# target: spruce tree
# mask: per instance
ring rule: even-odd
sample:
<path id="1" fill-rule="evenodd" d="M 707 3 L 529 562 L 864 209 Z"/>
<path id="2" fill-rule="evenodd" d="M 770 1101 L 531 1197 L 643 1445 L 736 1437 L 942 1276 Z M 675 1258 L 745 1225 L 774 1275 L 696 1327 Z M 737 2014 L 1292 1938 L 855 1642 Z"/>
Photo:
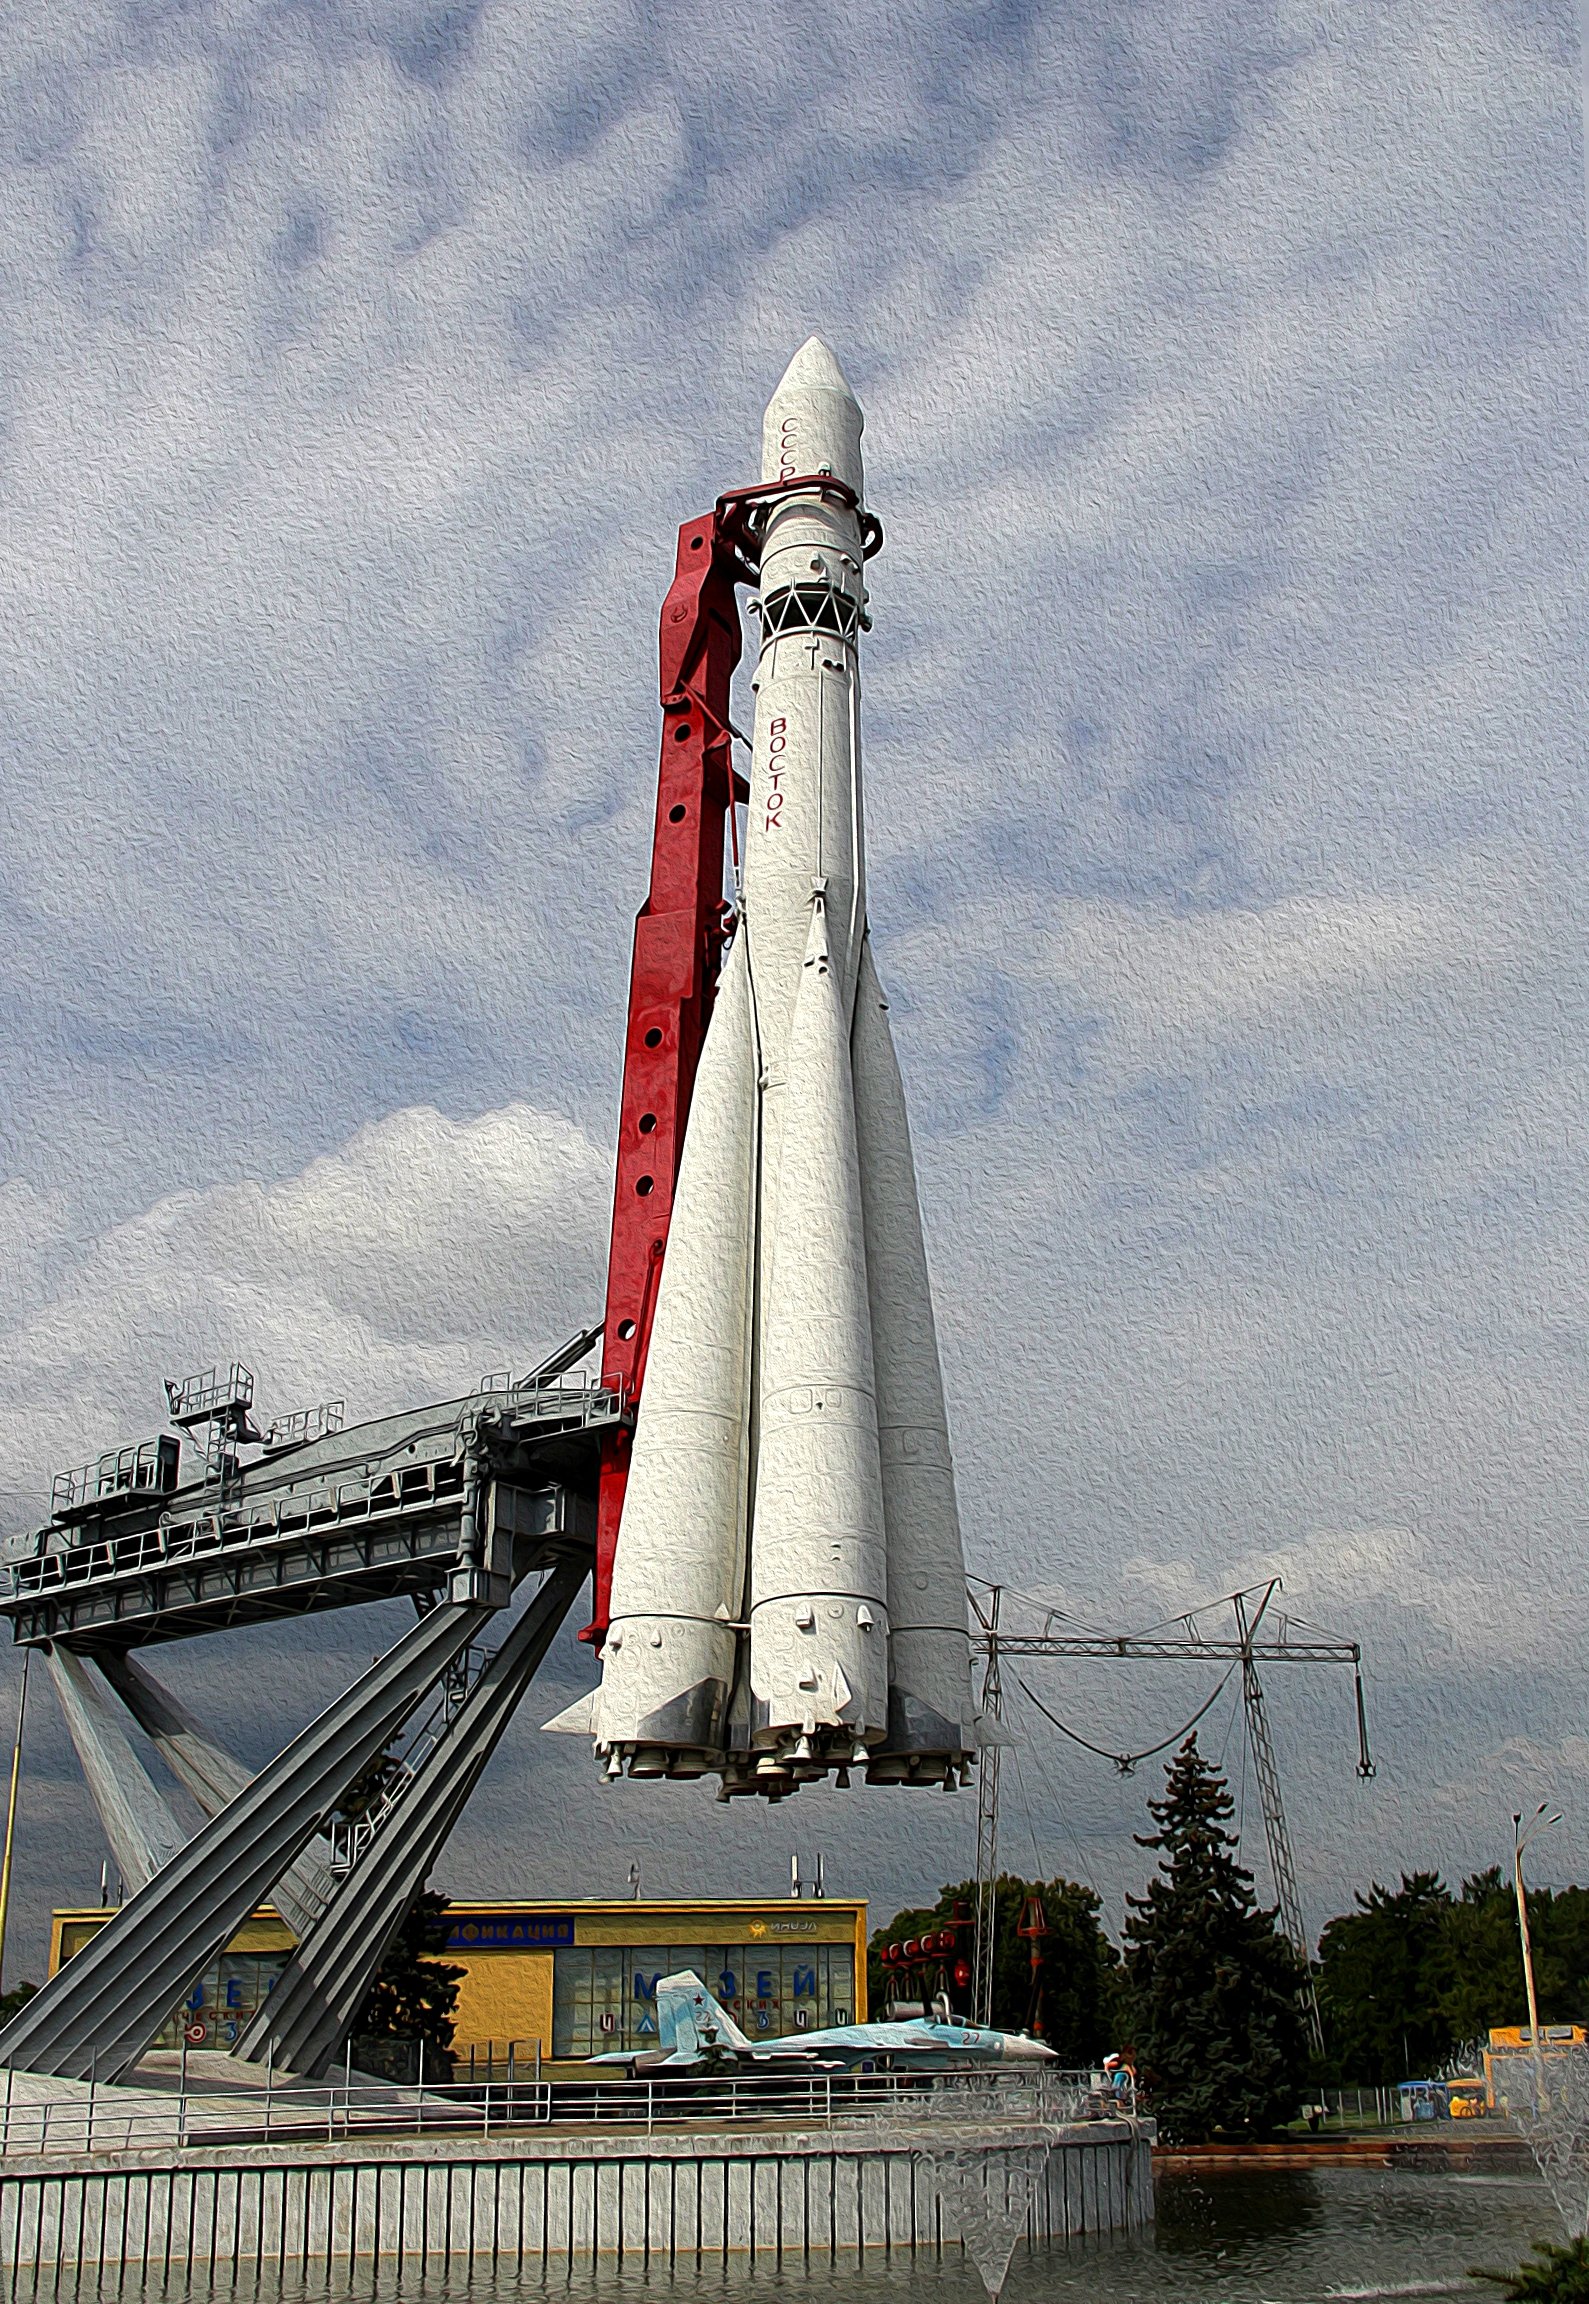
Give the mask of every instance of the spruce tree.
<path id="1" fill-rule="evenodd" d="M 1268 2133 L 1297 2114 L 1308 2071 L 1308 2044 L 1299 1998 L 1303 1979 L 1297 1955 L 1277 1926 L 1276 1913 L 1258 1907 L 1250 1874 L 1237 1861 L 1235 1835 L 1224 1829 L 1234 1810 L 1226 1781 L 1200 1754 L 1194 1732 L 1167 1767 L 1165 1797 L 1148 1805 L 1158 1830 L 1137 1844 L 1160 1852 L 1159 1870 L 1142 1898 L 1128 1898 L 1125 1971 L 1139 2076 L 1166 2141 L 1203 2141 L 1221 2132 Z"/>
<path id="2" fill-rule="evenodd" d="M 354 2059 L 369 2069 L 384 2071 L 389 2060 L 381 2051 L 382 2042 L 425 2043 L 424 2071 L 439 2083 L 451 2078 L 455 2012 L 465 1968 L 435 1957 L 446 1949 L 450 1933 L 447 1898 L 428 1889 L 415 1896 L 351 2027 Z"/>

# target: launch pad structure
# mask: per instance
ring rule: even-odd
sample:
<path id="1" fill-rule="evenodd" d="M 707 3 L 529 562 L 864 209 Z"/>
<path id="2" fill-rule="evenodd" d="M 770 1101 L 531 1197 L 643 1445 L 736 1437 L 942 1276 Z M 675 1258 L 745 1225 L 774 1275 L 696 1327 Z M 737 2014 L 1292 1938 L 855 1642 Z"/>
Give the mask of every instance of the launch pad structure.
<path id="1" fill-rule="evenodd" d="M 587 2136 L 560 2134 L 537 2080 L 538 2133 L 511 2078 L 505 2126 L 491 2131 L 491 2087 L 437 2139 L 434 2090 L 391 2091 L 389 2133 L 368 2147 L 349 2131 L 350 2063 L 313 2140 L 271 2138 L 272 2082 L 311 2090 L 344 2059 L 369 1984 L 586 1583 L 603 1685 L 555 1723 L 592 1737 L 607 1776 L 720 1777 L 720 1795 L 780 1798 L 821 1777 L 957 1790 L 978 1750 L 959 1520 L 904 1095 L 865 923 L 857 636 L 869 626 L 862 570 L 882 532 L 862 503 L 861 412 L 830 351 L 813 337 L 792 360 L 763 419 L 763 479 L 683 524 L 660 625 L 661 750 L 648 892 L 635 927 L 603 1317 L 523 1376 L 485 1376 L 468 1395 L 347 1426 L 340 1401 L 256 1421 L 253 1373 L 238 1362 L 166 1383 L 169 1429 L 57 1477 L 48 1524 L 0 1547 L 0 1617 L 49 1674 L 128 1899 L 1 2029 L 0 2253 L 31 2267 L 161 2261 L 164 2273 L 398 2254 L 446 2261 L 679 2251 L 964 2246 L 995 2295 L 1017 2240 L 1132 2228 L 1152 2217 L 1151 2125 L 1121 2112 L 1093 2119 L 1037 2090 L 996 2102 L 961 2068 L 855 2133 L 850 2100 L 732 2126 L 702 2075 L 688 2133 L 628 2133 L 599 2106 Z M 256 1773 L 149 1669 L 162 1644 L 394 1599 L 412 1604 L 413 1625 Z M 128 2121 L 161 2075 L 144 2057 L 206 1968 L 268 1897 L 296 1938 L 286 1965 L 231 2052 L 264 2080 L 265 2140 L 234 2105 L 227 2134 L 189 2136 L 186 2052 L 174 2145 L 95 2149 L 95 2107 Z M 761 630 L 754 739 L 731 722 L 742 586 L 757 586 Z M 137 1730 L 205 1819 L 190 1836 L 139 1753 Z M 39 2141 L 13 2148 L 13 2088 Z"/>
<path id="2" fill-rule="evenodd" d="M 0 1617 L 46 1664 L 128 1898 L 100 1933 L 0 2030 L 0 2067 L 110 2083 L 133 2068 L 196 1977 L 260 1901 L 272 1896 L 300 1939 L 286 1971 L 235 2052 L 310 2077 L 329 2070 L 396 1931 L 581 1588 L 593 1582 L 594 1616 L 581 1637 L 599 1644 L 689 1105 L 725 938 L 725 847 L 748 786 L 733 764 L 729 685 L 742 648 L 737 587 L 756 583 L 756 536 L 768 502 L 795 492 L 841 498 L 858 515 L 853 489 L 824 472 L 738 490 L 683 526 L 660 622 L 661 749 L 649 890 L 634 933 L 605 1318 L 526 1376 L 490 1375 L 469 1395 L 345 1428 L 337 1401 L 255 1425 L 253 1373 L 239 1363 L 166 1384 L 170 1430 L 56 1477 L 50 1522 L 0 1555 Z M 139 1653 L 171 1641 L 403 1597 L 416 1609 L 414 1628 L 255 1775 L 149 1672 Z M 128 1734 L 144 1734 L 207 1820 L 189 1840 Z M 383 1761 L 381 1801 L 352 1828 L 334 1823 L 351 1787 Z M 600 1378 L 570 1375 L 601 1340 Z M 183 1478 L 183 1443 L 199 1457 L 197 1473 Z M 881 531 L 863 515 L 869 549 Z"/>

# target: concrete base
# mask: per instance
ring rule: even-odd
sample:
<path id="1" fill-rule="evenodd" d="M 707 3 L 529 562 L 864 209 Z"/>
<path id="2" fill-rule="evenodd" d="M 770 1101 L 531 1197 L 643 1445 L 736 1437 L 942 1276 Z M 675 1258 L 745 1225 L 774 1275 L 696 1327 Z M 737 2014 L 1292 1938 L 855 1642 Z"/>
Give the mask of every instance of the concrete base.
<path id="1" fill-rule="evenodd" d="M 41 2269 L 121 2266 L 186 2278 L 290 2264 L 296 2274 L 385 2256 L 446 2264 L 584 2261 L 597 2256 L 648 2263 L 735 2253 L 834 2257 L 869 2248 L 939 2248 L 961 2242 L 969 2166 L 991 2201 L 1025 2203 L 1024 2230 L 1034 2241 L 1139 2229 L 1152 2219 L 1151 2124 L 1118 2120 L 1063 2127 L 935 2121 L 793 2132 L 755 2128 L 649 2137 L 543 2131 L 491 2137 L 413 2137 L 84 2154 L 8 2158 L 0 2169 L 0 2264 Z"/>

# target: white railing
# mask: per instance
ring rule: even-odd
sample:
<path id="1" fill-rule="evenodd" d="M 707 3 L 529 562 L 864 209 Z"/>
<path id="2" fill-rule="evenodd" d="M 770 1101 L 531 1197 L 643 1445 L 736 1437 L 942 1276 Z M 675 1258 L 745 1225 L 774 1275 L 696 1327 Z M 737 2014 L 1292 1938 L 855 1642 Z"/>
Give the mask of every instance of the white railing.
<path id="1" fill-rule="evenodd" d="M 571 1376 L 540 1382 L 516 1382 L 506 1371 L 483 1375 L 465 1408 L 465 1422 L 474 1423 L 484 1416 L 510 1421 L 556 1421 L 587 1425 L 593 1421 L 606 1422 L 623 1412 L 624 1387 L 593 1383 L 585 1376 Z"/>
<path id="2" fill-rule="evenodd" d="M 363 1471 L 222 1506 L 200 1504 L 180 1513 L 169 1511 L 157 1527 L 126 1536 L 106 1534 L 86 1543 L 63 1544 L 12 1565 L 7 1590 L 13 1596 L 34 1597 L 204 1557 L 207 1561 L 220 1551 L 251 1552 L 272 1540 L 296 1542 L 351 1520 L 375 1522 L 453 1502 L 462 1489 L 462 1469 L 454 1457 L 437 1457 L 406 1464 L 380 1463 Z"/>
<path id="3" fill-rule="evenodd" d="M 1343 2086 L 1322 2089 L 1317 2100 L 1323 2104 L 1326 2121 L 1345 2129 L 1349 2124 L 1389 2126 L 1397 2122 L 1399 2115 L 1398 2094 L 1395 2086 Z"/>
<path id="4" fill-rule="evenodd" d="M 0 2099 L 0 2154 L 8 2156 L 132 2152 L 241 2143 L 340 2141 L 357 2135 L 490 2134 L 505 2130 L 603 2126 L 652 2132 L 743 2123 L 833 2128 L 885 2120 L 1068 2125 L 1089 2111 L 1088 2074 L 1049 2072 L 1034 2076 L 981 2069 L 961 2072 L 680 2074 L 639 2078 L 595 2073 L 574 2081 L 521 2080 L 418 2088 L 285 2085 L 221 2096 L 88 2087 L 73 2095 L 39 2100 L 17 2088 L 27 2075 L 8 2075 Z"/>
<path id="5" fill-rule="evenodd" d="M 32 1539 L 40 1549 L 12 1559 L 8 1572 L 0 1569 L 0 1594 L 26 1599 L 229 1551 L 249 1552 L 274 1540 L 298 1541 L 350 1520 L 383 1521 L 455 1501 L 464 1483 L 460 1457 L 445 1454 L 416 1460 L 382 1457 L 351 1470 L 328 1469 L 323 1478 L 219 1504 L 197 1495 L 190 1505 L 167 1508 L 157 1527 L 123 1535 L 109 1529 L 86 1541 L 71 1541 L 74 1532 L 51 1526 Z M 550 1421 L 581 1426 L 608 1422 L 623 1412 L 624 1391 L 576 1378 L 519 1388 L 486 1377 L 459 1417 L 460 1431 L 486 1417 L 516 1421 Z M 125 1449 L 57 1480 L 57 1508 L 69 1491 L 75 1501 L 129 1491 L 159 1493 L 171 1482 L 103 1471 L 136 1453 Z"/>

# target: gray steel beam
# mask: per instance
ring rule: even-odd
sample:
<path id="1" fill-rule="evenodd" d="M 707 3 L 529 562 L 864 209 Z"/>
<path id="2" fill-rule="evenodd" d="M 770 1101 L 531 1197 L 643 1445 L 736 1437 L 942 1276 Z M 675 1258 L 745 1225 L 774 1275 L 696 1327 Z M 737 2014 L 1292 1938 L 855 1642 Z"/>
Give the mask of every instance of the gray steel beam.
<path id="1" fill-rule="evenodd" d="M 117 2080 L 134 2064 L 197 1977 L 269 1890 L 363 1768 L 381 1752 L 417 1702 L 494 1612 L 481 1603 L 445 1603 L 434 1609 L 296 1738 L 0 2030 L 0 2065 L 62 2077 Z"/>
<path id="2" fill-rule="evenodd" d="M 122 1712 L 91 1665 L 70 1651 L 51 1644 L 44 1652 L 61 1709 L 108 1844 L 127 1888 L 140 1890 L 179 1853 L 188 1837 L 129 1741 Z"/>
<path id="3" fill-rule="evenodd" d="M 1240 1661 L 1250 1654 L 1275 1663 L 1361 1663 L 1359 1643 L 1329 1640 L 1248 1642 L 1238 1639 L 1117 1636 L 1101 1635 L 1070 1636 L 982 1634 L 973 1639 L 973 1648 L 987 1654 L 995 1639 L 1003 1657 L 1057 1657 L 1142 1660 Z"/>
<path id="4" fill-rule="evenodd" d="M 216 1816 L 248 1787 L 253 1775 L 236 1757 L 213 1742 L 192 1713 L 129 1655 L 97 1657 L 90 1669 L 99 1671 L 207 1818 Z M 338 1883 L 328 1861 L 309 1843 L 276 1882 L 271 1898 L 296 1937 L 302 1940 L 327 1906 Z"/>
<path id="5" fill-rule="evenodd" d="M 459 1523 L 470 1456 L 484 1454 L 494 1476 L 525 1489 L 564 1490 L 546 1533 L 580 1539 L 590 1534 L 600 1437 L 627 1414 L 621 1394 L 598 1385 L 546 1381 L 544 1372 L 504 1390 L 491 1389 L 273 1450 L 242 1466 L 221 1499 L 200 1480 L 159 1492 L 118 1491 L 54 1520 L 0 1574 L 0 1611 L 21 1643 L 60 1639 L 82 1650 L 120 1649 L 410 1593 L 423 1598 L 445 1588 L 458 1560 Z M 553 1369 L 587 1339 L 581 1336 L 550 1358 Z"/>
<path id="6" fill-rule="evenodd" d="M 321 2072 L 342 2045 L 385 1953 L 588 1574 L 587 1559 L 558 1562 L 489 1660 L 430 1759 L 374 1838 L 313 1932 L 301 1943 L 238 2045 L 237 2054 L 311 2077 Z"/>

